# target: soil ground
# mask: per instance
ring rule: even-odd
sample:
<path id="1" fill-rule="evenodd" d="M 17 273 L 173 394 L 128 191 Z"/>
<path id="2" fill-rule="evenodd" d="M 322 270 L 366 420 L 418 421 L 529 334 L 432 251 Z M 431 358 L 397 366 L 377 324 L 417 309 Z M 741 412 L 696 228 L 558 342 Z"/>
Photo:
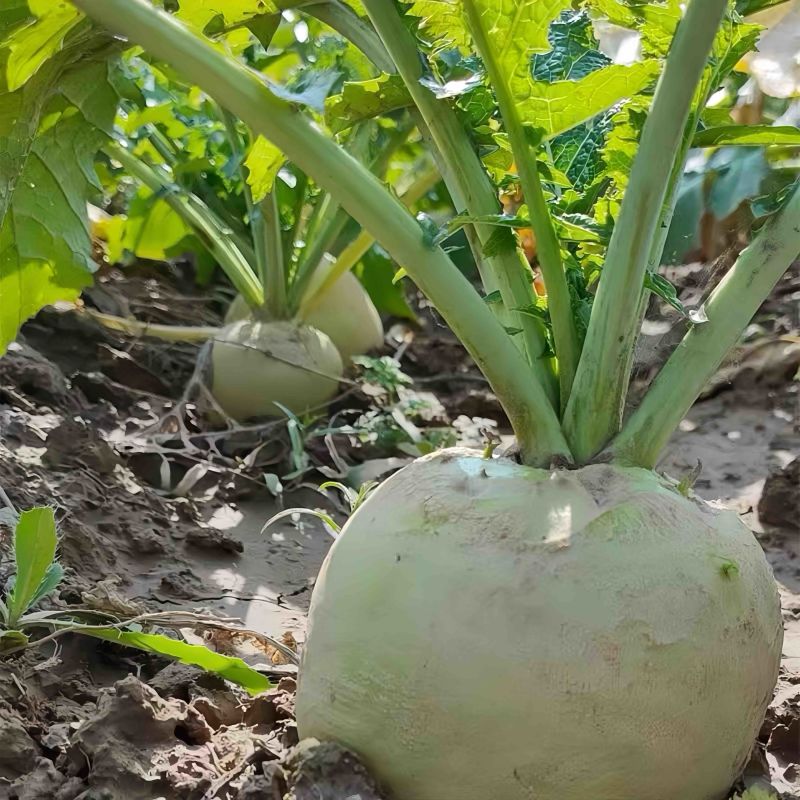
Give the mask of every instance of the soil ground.
<path id="1" fill-rule="evenodd" d="M 429 411 L 419 420 L 400 415 L 400 447 L 380 447 L 380 436 L 296 429 L 294 443 L 284 423 L 215 432 L 203 421 L 202 371 L 194 368 L 202 347 L 126 336 L 105 330 L 84 312 L 48 309 L 26 325 L 21 338 L 0 361 L 0 486 L 17 509 L 45 503 L 56 507 L 66 579 L 53 606 L 94 608 L 131 618 L 143 611 L 209 611 L 240 619 L 249 630 L 281 640 L 292 649 L 302 646 L 305 614 L 316 574 L 333 539 L 316 517 L 289 515 L 262 531 L 265 522 L 282 508 L 322 507 L 341 520 L 341 505 L 315 488 L 327 477 L 357 482 L 387 475 L 453 421 L 460 441 L 478 445 L 507 433 L 500 407 L 457 343 L 432 312 L 421 309 L 421 329 L 399 324 L 389 329 L 386 352 L 397 357 Z M 245 658 L 272 676 L 277 688 L 253 700 L 214 677 L 162 659 L 72 635 L 0 660 L 0 800 L 99 800 L 180 800 L 379 797 L 378 790 L 355 759 L 334 746 L 298 745 L 292 710 L 295 668 L 262 638 L 199 627 L 183 627 L 184 637 Z M 800 797 L 800 544 L 798 392 L 800 271 L 794 269 L 764 305 L 743 346 L 721 370 L 674 437 L 659 468 L 679 478 L 702 466 L 693 488 L 702 496 L 734 507 L 757 534 L 780 584 L 786 633 L 780 682 L 745 779 L 772 788 L 784 797 Z M 106 269 L 84 299 L 87 307 L 155 322 L 214 324 L 222 306 L 195 289 L 186 265 L 144 265 L 126 273 Z M 675 319 L 656 313 L 641 348 L 635 386 L 645 386 L 675 329 Z M 382 403 L 380 386 L 350 387 L 333 406 L 334 420 L 365 419 Z M 11 574 L 8 516 L 0 518 L 0 586 Z M 691 270 L 686 269 L 683 290 L 691 293 Z"/>

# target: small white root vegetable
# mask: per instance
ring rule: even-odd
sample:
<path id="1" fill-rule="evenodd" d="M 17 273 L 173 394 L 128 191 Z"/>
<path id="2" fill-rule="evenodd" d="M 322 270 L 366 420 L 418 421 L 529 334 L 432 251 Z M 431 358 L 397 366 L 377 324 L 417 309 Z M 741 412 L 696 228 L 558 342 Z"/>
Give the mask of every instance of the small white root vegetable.
<path id="1" fill-rule="evenodd" d="M 354 355 L 363 354 L 380 347 L 383 343 L 384 332 L 380 316 L 368 294 L 356 277 L 350 272 L 346 272 L 325 292 L 308 312 L 304 322 L 326 333 L 340 351 L 343 361 L 347 364 Z M 241 296 L 237 296 L 229 307 L 225 320 L 229 323 L 250 317 L 251 311 Z"/>
<path id="2" fill-rule="evenodd" d="M 525 467 L 508 460 L 487 460 L 472 451 L 450 450 L 418 460 L 382 484 L 352 516 L 328 556 L 314 590 L 297 700 L 300 736 L 336 740 L 358 753 L 398 800 L 716 800 L 724 796 L 748 757 L 776 680 L 783 638 L 777 589 L 759 544 L 735 514 L 680 494 L 670 482 L 646 470 L 603 465 L 553 472 Z"/>
<path id="3" fill-rule="evenodd" d="M 329 337 L 313 327 L 292 322 L 260 322 L 244 320 L 225 327 L 212 344 L 211 363 L 212 371 L 211 390 L 215 399 L 229 416 L 241 421 L 260 416 L 283 416 L 278 403 L 299 414 L 323 405 L 335 395 L 343 369 L 341 357 Z"/>

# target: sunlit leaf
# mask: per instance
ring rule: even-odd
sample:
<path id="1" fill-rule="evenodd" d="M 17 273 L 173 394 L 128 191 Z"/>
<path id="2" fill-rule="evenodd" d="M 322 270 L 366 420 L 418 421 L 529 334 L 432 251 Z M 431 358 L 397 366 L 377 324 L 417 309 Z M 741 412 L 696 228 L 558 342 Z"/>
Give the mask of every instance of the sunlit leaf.
<path id="1" fill-rule="evenodd" d="M 329 97 L 325 103 L 325 121 L 334 133 L 342 132 L 358 122 L 408 106 L 413 102 L 403 80 L 397 75 L 382 75 L 379 77 L 364 81 L 344 83 L 340 94 Z"/>
<path id="2" fill-rule="evenodd" d="M 79 628 L 75 630 L 91 636 L 171 658 L 186 664 L 192 665 L 216 674 L 240 686 L 254 696 L 269 689 L 271 684 L 268 678 L 247 665 L 243 660 L 214 652 L 202 645 L 193 645 L 163 635 L 120 630 L 116 629 Z"/>
<path id="3" fill-rule="evenodd" d="M 457 0 L 414 0 L 409 7 L 409 14 L 420 19 L 420 33 L 438 49 L 452 47 L 468 50 L 470 46 L 470 39 L 463 14 L 462 3 Z"/>
<path id="4" fill-rule="evenodd" d="M 26 3 L 19 0 L 12 0 L 9 8 L 3 10 L 0 29 L 0 48 L 6 48 L 7 52 L 0 59 L 7 91 L 14 92 L 22 86 L 49 60 L 62 50 L 66 37 L 81 23 L 81 14 L 72 4 L 51 0 L 30 0 Z M 0 86 L 4 80 L 0 77 Z"/>
<path id="5" fill-rule="evenodd" d="M 176 212 L 161 197 L 153 200 L 151 195 L 140 199 L 132 203 L 125 228 L 123 248 L 138 257 L 157 261 L 169 258 L 170 250 L 192 231 Z"/>
<path id="6" fill-rule="evenodd" d="M 265 14 L 272 14 L 278 11 L 277 5 L 269 0 L 180 0 L 176 16 L 197 29 L 204 30 L 215 18 L 220 18 L 224 26 L 229 27 L 247 21 L 254 17 Z"/>
<path id="7" fill-rule="evenodd" d="M 248 171 L 247 180 L 252 192 L 254 201 L 259 202 L 265 198 L 272 189 L 276 178 L 285 158 L 278 148 L 262 136 L 258 136 L 249 150 L 244 163 Z"/>
<path id="8" fill-rule="evenodd" d="M 591 19 L 587 13 L 566 12 L 550 25 L 548 37 L 551 49 L 547 52 L 534 54 L 531 64 L 531 74 L 535 81 L 552 82 L 560 80 L 577 80 L 611 63 L 610 59 L 601 53 L 591 23 Z"/>
<path id="9" fill-rule="evenodd" d="M 746 125 L 728 125 L 698 131 L 691 144 L 695 147 L 733 146 L 772 145 L 800 145 L 800 129 L 792 126 Z"/>
<path id="10" fill-rule="evenodd" d="M 610 65 L 589 74 L 578 81 L 558 81 L 553 84 L 529 80 L 526 85 L 522 80 L 515 82 L 515 96 L 519 104 L 524 122 L 537 129 L 541 130 L 546 138 L 550 138 L 592 118 L 621 101 L 635 96 L 654 81 L 661 69 L 660 62 L 652 60 L 627 66 L 619 65 Z"/>
<path id="11" fill-rule="evenodd" d="M 0 298 L 0 353 L 13 340 L 21 323 L 48 303 L 76 298 L 83 287 L 90 283 L 93 265 L 85 204 L 97 190 L 93 164 L 94 156 L 110 130 L 118 98 L 107 61 L 108 38 L 83 32 L 63 47 L 22 86 L 10 92 L 0 76 Z M 0 50 L 0 66 L 8 57 L 9 49 Z"/>
<path id="12" fill-rule="evenodd" d="M 14 550 L 15 572 L 14 586 L 7 601 L 8 615 L 8 623 L 12 628 L 19 618 L 32 604 L 54 561 L 58 542 L 53 508 L 48 507 L 40 507 L 21 512 L 14 532 Z"/>

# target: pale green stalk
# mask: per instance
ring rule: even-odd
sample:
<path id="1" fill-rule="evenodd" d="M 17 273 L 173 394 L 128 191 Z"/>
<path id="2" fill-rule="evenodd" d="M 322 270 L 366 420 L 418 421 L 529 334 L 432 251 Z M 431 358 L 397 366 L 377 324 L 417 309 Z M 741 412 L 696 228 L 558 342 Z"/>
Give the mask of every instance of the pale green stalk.
<path id="1" fill-rule="evenodd" d="M 158 128 L 155 124 L 147 124 L 145 127 L 149 139 L 154 148 L 164 160 L 167 165 L 171 168 L 175 166 L 177 162 L 177 156 L 172 143 Z"/>
<path id="2" fill-rule="evenodd" d="M 233 156 L 238 164 L 254 247 L 256 271 L 260 280 L 265 300 L 263 307 L 252 309 L 257 317 L 263 309 L 271 319 L 284 319 L 289 316 L 286 298 L 286 282 L 279 213 L 276 194 L 272 191 L 259 203 L 255 203 L 248 180 L 247 170 L 244 164 L 245 151 L 238 131 L 235 117 L 224 109 L 220 110 Z"/>
<path id="3" fill-rule="evenodd" d="M 272 319 L 282 319 L 290 316 L 287 297 L 287 280 L 282 242 L 281 222 L 277 194 L 272 190 L 256 207 L 254 219 L 264 231 L 260 234 L 263 238 L 265 268 L 262 278 L 265 296 L 265 303 Z"/>
<path id="4" fill-rule="evenodd" d="M 295 201 L 292 210 L 293 221 L 291 227 L 284 230 L 283 239 L 283 252 L 286 254 L 287 262 L 291 262 L 294 253 L 299 231 L 303 223 L 303 209 L 305 205 L 309 184 L 308 178 L 303 172 L 296 176 L 295 195 Z"/>
<path id="5" fill-rule="evenodd" d="M 477 218 L 500 213 L 501 209 L 497 194 L 478 156 L 471 140 L 448 101 L 437 99 L 431 91 L 420 83 L 423 73 L 423 65 L 415 42 L 392 0 L 365 0 L 364 5 L 424 121 L 424 126 L 432 142 L 436 160 L 441 163 L 443 176 L 457 210 Z M 543 324 L 532 316 L 514 310 L 530 306 L 536 299 L 529 267 L 518 249 L 514 248 L 490 257 L 484 256 L 481 246 L 494 232 L 490 225 L 475 225 L 479 246 L 473 250 L 486 294 L 499 290 L 503 301 L 503 322 L 522 331 L 521 343 L 537 378 L 543 385 L 554 406 L 558 405 L 557 390 L 550 360 L 542 356 L 547 349 Z"/>
<path id="6" fill-rule="evenodd" d="M 301 319 L 306 319 L 311 310 L 316 307 L 325 294 L 343 274 L 351 270 L 363 257 L 374 244 L 375 239 L 368 231 L 362 230 L 356 238 L 350 242 L 338 256 L 328 271 L 325 277 L 313 291 L 306 291 L 301 300 L 297 316 Z M 402 195 L 400 199 L 408 207 L 414 204 L 442 179 L 437 168 L 431 168 L 420 175 Z"/>
<path id="7" fill-rule="evenodd" d="M 178 187 L 162 169 L 151 167 L 120 145 L 112 142 L 106 145 L 105 150 L 114 159 L 121 163 L 127 172 L 142 183 L 170 206 L 198 236 L 226 274 L 236 289 L 254 309 L 264 304 L 264 294 L 260 283 L 245 257 L 236 246 L 225 226 L 201 200 Z"/>
<path id="8" fill-rule="evenodd" d="M 564 418 L 565 430 L 579 461 L 585 462 L 601 449 L 619 430 L 628 386 L 632 356 L 640 321 L 639 312 L 645 275 L 677 152 L 680 147 L 691 105 L 717 30 L 727 5 L 727 0 L 691 0 L 684 18 L 679 24 L 645 125 L 629 183 L 608 249 L 572 394 Z"/>
<path id="9" fill-rule="evenodd" d="M 470 33 L 488 73 L 514 156 L 523 194 L 529 210 L 531 224 L 536 240 L 537 256 L 547 294 L 548 309 L 551 321 L 558 365 L 561 407 L 565 406 L 569 397 L 580 353 L 580 349 L 561 254 L 559 241 L 547 206 L 538 172 L 536 155 L 531 149 L 506 77 L 496 59 L 489 35 L 484 26 L 483 19 L 473 0 L 462 0 Z"/>
<path id="10" fill-rule="evenodd" d="M 787 268 L 800 254 L 800 183 L 791 198 L 782 211 L 766 222 L 764 226 L 711 295 L 706 305 L 709 322 L 693 326 L 657 376 L 639 407 L 625 424 L 621 433 L 612 443 L 611 448 L 616 460 L 652 468 L 671 434 L 691 407 L 730 349 L 735 346 L 745 328 Z"/>
<path id="11" fill-rule="evenodd" d="M 212 339 L 220 333 L 222 329 L 218 327 L 208 326 L 190 326 L 168 325 L 145 322 L 104 313 L 86 307 L 80 311 L 93 319 L 106 328 L 133 336 L 147 336 L 165 341 L 182 342 L 202 342 Z"/>
<path id="12" fill-rule="evenodd" d="M 145 0 L 75 0 L 74 4 L 98 22 L 145 48 L 150 54 L 169 63 L 250 126 L 253 131 L 269 139 L 323 188 L 333 194 L 360 225 L 370 231 L 396 261 L 405 265 L 409 275 L 434 304 L 478 364 L 503 405 L 515 430 L 526 464 L 548 464 L 553 460 L 570 460 L 570 453 L 555 413 L 543 389 L 500 324 L 463 275 L 441 249 L 432 246 L 414 218 L 369 170 L 342 150 L 295 107 L 274 95 L 260 77 Z"/>
<path id="13" fill-rule="evenodd" d="M 293 309 L 297 308 L 312 281 L 313 276 L 324 256 L 333 246 L 345 228 L 350 218 L 331 195 L 327 195 L 318 206 L 319 213 L 309 224 L 305 236 L 310 242 L 301 255 L 296 275 L 290 290 L 290 302 Z M 396 130 L 370 165 L 370 169 L 377 177 L 383 177 L 396 150 L 407 140 L 413 126 L 406 121 L 399 123 Z M 366 123 L 357 128 L 355 133 L 345 146 L 348 152 L 363 163 L 367 158 L 370 140 L 370 128 Z"/>

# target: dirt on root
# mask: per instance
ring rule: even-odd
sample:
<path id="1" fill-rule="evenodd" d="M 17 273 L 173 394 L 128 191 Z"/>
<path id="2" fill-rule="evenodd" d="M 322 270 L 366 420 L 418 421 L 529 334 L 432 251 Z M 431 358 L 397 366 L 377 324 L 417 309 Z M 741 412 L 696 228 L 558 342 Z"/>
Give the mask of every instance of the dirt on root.
<path id="1" fill-rule="evenodd" d="M 343 477 L 343 461 L 354 462 L 362 479 L 381 476 L 407 462 L 408 452 L 380 452 L 369 443 L 349 451 L 346 436 L 307 438 L 308 465 L 295 477 L 298 455 L 284 425 L 255 425 L 217 433 L 202 421 L 198 396 L 185 394 L 202 347 L 124 336 L 106 330 L 84 314 L 47 309 L 25 327 L 18 343 L 0 360 L 0 487 L 18 509 L 46 503 L 56 508 L 66 579 L 50 606 L 93 608 L 127 619 L 146 611 L 203 610 L 238 618 L 255 633 L 283 639 L 290 649 L 302 644 L 310 590 L 332 539 L 318 520 L 304 516 L 284 519 L 262 532 L 265 521 L 281 508 L 321 506 L 337 517 L 342 509 L 313 488 L 326 477 Z M 70 635 L 0 660 L 0 800 L 156 800 L 345 800 L 379 800 L 379 790 L 355 757 L 335 745 L 298 741 L 293 715 L 295 668 L 263 639 L 188 626 L 180 635 L 245 659 L 272 678 L 275 688 L 255 699 L 210 674 L 111 644 Z M 800 283 L 797 270 L 780 284 L 752 327 L 748 341 L 723 368 L 675 434 L 659 468 L 678 477 L 702 467 L 694 489 L 707 499 L 722 499 L 738 511 L 757 534 L 780 584 L 786 635 L 780 681 L 744 779 L 747 785 L 770 786 L 783 797 L 800 797 L 800 575 L 798 382 L 798 306 Z M 483 437 L 508 435 L 507 421 L 485 381 L 436 315 L 424 310 L 419 328 L 391 327 L 386 352 L 398 356 L 416 391 L 432 394 L 442 423 L 462 425 L 461 440 L 479 444 Z M 105 270 L 84 302 L 106 313 L 135 315 L 145 321 L 208 325 L 219 323 L 221 306 L 196 290 L 184 268 L 157 269 L 147 266 L 130 271 Z M 640 353 L 637 388 L 648 384 L 674 328 L 660 325 Z M 0 515 L 0 586 L 11 573 L 9 519 Z M 332 410 L 367 410 L 371 400 L 358 389 L 339 400 Z M 693 291 L 689 267 L 685 292 Z M 665 311 L 654 322 L 670 321 Z"/>

